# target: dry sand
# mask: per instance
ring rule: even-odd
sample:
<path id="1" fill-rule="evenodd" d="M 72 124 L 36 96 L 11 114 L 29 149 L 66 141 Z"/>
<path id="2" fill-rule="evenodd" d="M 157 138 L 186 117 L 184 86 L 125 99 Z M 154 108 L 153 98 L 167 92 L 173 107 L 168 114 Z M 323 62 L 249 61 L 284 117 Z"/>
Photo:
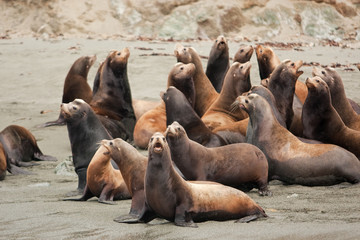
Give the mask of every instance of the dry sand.
<path id="1" fill-rule="evenodd" d="M 91 86 L 99 63 L 104 60 L 110 50 L 129 47 L 131 54 L 128 66 L 128 72 L 133 98 L 159 100 L 159 92 L 165 89 L 168 72 L 177 60 L 172 55 L 175 42 L 148 42 L 112 40 L 98 40 L 80 39 L 48 41 L 25 39 L 0 40 L 0 92 L 0 130 L 11 124 L 17 124 L 28 128 L 35 136 L 43 152 L 57 157 L 58 162 L 44 162 L 28 169 L 35 175 L 7 175 L 6 179 L 0 182 L 0 239 L 190 239 L 352 239 L 360 239 L 360 186 L 345 183 L 327 187 L 305 187 L 297 185 L 286 186 L 276 181 L 271 182 L 272 197 L 260 197 L 255 190 L 248 194 L 265 209 L 269 218 L 245 224 L 236 224 L 232 221 L 219 222 L 211 221 L 198 224 L 198 229 L 181 228 L 165 221 L 155 220 L 148 224 L 138 224 L 130 225 L 113 222 L 113 218 L 128 213 L 131 201 L 117 201 L 115 206 L 101 204 L 94 198 L 86 202 L 66 202 L 62 201 L 66 193 L 77 188 L 77 176 L 55 175 L 54 170 L 56 165 L 68 158 L 71 154 L 66 126 L 41 129 L 37 125 L 57 118 L 61 99 L 64 79 L 72 63 L 80 56 L 96 54 L 98 60 L 89 72 L 89 82 Z M 316 47 L 301 47 L 296 51 L 292 49 L 274 49 L 281 59 L 303 60 L 307 62 L 318 62 L 322 64 L 340 63 L 349 66 L 353 71 L 337 68 L 343 79 L 348 97 L 360 102 L 360 73 L 353 63 L 359 63 L 360 49 L 314 46 Z M 184 44 L 194 46 L 201 55 L 209 55 L 211 42 L 192 42 Z M 259 85 L 259 75 L 255 56 L 252 56 L 251 83 Z M 230 56 L 233 56 L 240 44 L 230 41 Z M 302 67 L 304 73 L 301 77 L 301 81 L 310 76 L 311 67 Z M 171 56 L 140 56 L 154 52 L 167 54 Z M 141 51 L 140 47 L 151 49 Z M 48 113 L 40 114 L 44 110 Z"/>

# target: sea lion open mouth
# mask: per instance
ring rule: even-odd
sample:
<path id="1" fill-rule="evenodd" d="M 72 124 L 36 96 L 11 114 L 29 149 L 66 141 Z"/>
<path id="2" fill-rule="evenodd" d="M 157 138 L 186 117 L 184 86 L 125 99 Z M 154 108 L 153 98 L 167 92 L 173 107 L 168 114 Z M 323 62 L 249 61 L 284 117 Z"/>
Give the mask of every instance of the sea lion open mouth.
<path id="1" fill-rule="evenodd" d="M 154 152 L 157 153 L 161 153 L 163 149 L 163 147 L 161 143 L 160 142 L 156 142 L 154 145 Z"/>

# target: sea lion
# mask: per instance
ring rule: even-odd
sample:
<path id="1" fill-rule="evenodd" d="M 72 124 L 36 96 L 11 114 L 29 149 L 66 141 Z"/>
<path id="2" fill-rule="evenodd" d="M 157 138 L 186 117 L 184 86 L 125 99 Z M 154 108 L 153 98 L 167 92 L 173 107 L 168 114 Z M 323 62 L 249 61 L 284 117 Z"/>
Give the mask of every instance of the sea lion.
<path id="1" fill-rule="evenodd" d="M 237 52 L 235 53 L 233 61 L 236 62 L 242 63 L 246 63 L 246 62 L 250 61 L 251 57 L 253 53 L 254 49 L 251 45 L 241 45 Z"/>
<path id="2" fill-rule="evenodd" d="M 159 105 L 160 102 L 158 101 L 154 101 L 139 99 L 133 99 L 132 102 L 133 107 L 136 118 L 137 120 L 141 119 L 139 118 L 148 111 L 152 109 L 154 109 L 155 106 Z"/>
<path id="3" fill-rule="evenodd" d="M 11 125 L 3 129 L 0 133 L 0 141 L 9 160 L 10 164 L 12 164 L 19 167 L 24 166 L 32 166 L 36 164 L 29 162 L 33 160 L 48 161 L 58 161 L 54 156 L 44 155 L 38 146 L 35 138 L 31 132 L 25 128 L 21 126 L 15 125 Z"/>
<path id="4" fill-rule="evenodd" d="M 174 53 L 176 57 L 178 62 L 182 62 L 186 64 L 189 63 L 193 63 L 195 66 L 195 72 L 193 78 L 195 89 L 196 94 L 195 101 L 195 106 L 194 108 L 196 113 L 201 117 L 216 99 L 219 95 L 214 88 L 205 73 L 203 69 L 202 64 L 200 57 L 194 48 L 190 47 L 184 47 L 178 43 L 175 48 Z"/>
<path id="5" fill-rule="evenodd" d="M 166 129 L 166 117 L 165 104 L 162 100 L 154 109 L 150 110 L 140 117 L 140 118 L 136 123 L 134 130 L 134 142 L 136 146 L 143 149 L 147 147 L 150 137 L 156 132 L 164 132 Z M 181 63 L 176 63 L 171 70 L 168 76 L 167 87 L 174 86 L 184 93 L 186 97 L 187 101 L 193 107 L 195 103 L 195 89 L 194 85 L 193 78 L 195 71 L 195 65 L 191 63 L 187 64 Z"/>
<path id="6" fill-rule="evenodd" d="M 63 90 L 62 103 L 68 103 L 72 101 L 77 98 L 82 99 L 86 102 L 90 103 L 92 96 L 92 91 L 87 81 L 88 72 L 96 60 L 96 55 L 91 56 L 83 56 L 79 58 L 74 62 L 69 71 L 65 79 Z M 56 125 L 65 125 L 64 117 L 60 113 L 58 119 L 55 121 L 46 122 L 46 123 L 40 126 L 45 127 Z"/>
<path id="7" fill-rule="evenodd" d="M 332 105 L 331 97 L 329 88 L 325 81 L 323 81 L 320 77 L 316 76 L 316 77 L 306 79 L 306 83 L 309 93 L 303 107 L 302 117 L 304 132 L 303 132 L 306 137 L 311 139 L 315 139 L 323 142 L 335 144 L 344 148 L 355 154 L 360 160 L 360 131 L 357 131 L 346 126 L 338 113 Z"/>
<path id="8" fill-rule="evenodd" d="M 285 60 L 278 65 L 272 73 L 269 79 L 269 83 L 268 87 L 274 96 L 276 101 L 277 106 L 279 111 L 282 115 L 285 120 L 287 128 L 289 129 L 292 123 L 294 117 L 293 102 L 294 100 L 295 86 L 297 79 L 303 72 L 299 70 L 303 63 L 301 60 L 294 62 L 290 60 Z"/>
<path id="9" fill-rule="evenodd" d="M 248 143 L 253 144 L 262 150 L 268 159 L 269 167 L 269 180 L 277 179 L 290 184 L 297 184 L 310 186 L 323 185 L 331 185 L 346 181 L 353 183 L 359 183 L 360 179 L 360 162 L 352 153 L 338 146 L 329 144 L 309 144 L 301 141 L 284 127 L 279 124 L 273 114 L 269 103 L 262 97 L 257 94 L 250 94 L 246 96 L 239 96 L 237 100 L 239 106 L 248 112 L 250 119 L 248 128 L 252 128 L 253 135 L 246 137 Z"/>
<path id="10" fill-rule="evenodd" d="M 116 137 L 120 134 L 121 136 L 125 131 L 126 135 L 125 141 L 129 138 L 130 142 L 133 138 L 133 132 L 136 120 L 132 103 L 131 91 L 127 73 L 127 65 L 130 52 L 128 48 L 125 48 L 120 51 L 114 51 L 110 52 L 106 59 L 99 68 L 94 81 L 93 93 L 93 97 L 90 104 L 96 114 L 105 116 L 110 119 L 116 120 L 121 123 L 117 125 L 121 128 L 121 133 L 112 133 L 112 137 Z M 107 128 L 106 122 L 102 124 Z"/>
<path id="11" fill-rule="evenodd" d="M 206 70 L 206 75 L 217 92 L 220 92 L 222 88 L 223 84 L 224 78 L 230 66 L 229 55 L 229 48 L 227 39 L 223 36 L 221 35 L 217 37 L 217 38 L 214 42 L 211 49 L 208 60 Z"/>
<path id="12" fill-rule="evenodd" d="M 121 173 L 119 169 L 114 169 L 111 163 L 111 159 L 109 150 L 104 146 L 104 142 L 102 142 L 107 140 L 102 140 L 101 145 L 95 153 L 88 166 L 87 170 L 86 181 L 86 185 L 82 197 L 78 199 L 63 199 L 67 200 L 86 201 L 95 196 L 98 198 L 98 202 L 103 203 L 109 204 L 113 204 L 113 200 L 120 200 L 132 198 L 128 190 Z"/>
<path id="13" fill-rule="evenodd" d="M 184 95 L 181 91 L 174 87 L 170 87 L 161 96 L 165 104 L 166 110 L 166 125 L 170 125 L 172 122 L 177 121 L 184 127 L 190 139 L 199 143 L 205 146 L 210 147 L 222 146 L 228 144 L 222 137 L 217 134 L 213 133 L 204 123 L 196 113 L 195 111 L 187 101 Z M 240 135 L 241 141 L 244 141 L 244 137 Z"/>
<path id="14" fill-rule="evenodd" d="M 318 68 L 314 67 L 312 72 L 313 76 L 318 76 L 325 81 L 329 88 L 331 96 L 331 101 L 332 105 L 336 110 L 340 116 L 345 125 L 355 130 L 360 131 L 360 117 L 354 110 L 346 96 L 344 86 L 341 78 L 339 74 L 334 69 L 329 67 L 323 68 Z"/>
<path id="15" fill-rule="evenodd" d="M 97 150 L 97 144 L 103 139 L 112 139 L 112 138 L 90 106 L 84 101 L 80 99 L 76 99 L 68 104 L 65 103 L 61 105 L 61 111 L 64 116 L 67 126 L 68 134 L 71 146 L 73 161 L 75 167 L 75 171 L 78 176 L 78 191 L 82 193 L 86 183 L 87 168 L 92 158 Z"/>
<path id="16" fill-rule="evenodd" d="M 196 180 L 213 181 L 221 183 L 225 185 L 237 188 L 243 191 L 250 191 L 254 186 L 257 187 L 260 195 L 272 195 L 268 189 L 267 185 L 268 177 L 268 163 L 266 157 L 256 146 L 245 143 L 232 144 L 220 147 L 210 148 L 205 147 L 198 143 L 189 139 L 184 128 L 176 121 L 167 127 L 165 134 L 170 150 L 172 159 L 176 165 L 188 180 Z"/>
<path id="17" fill-rule="evenodd" d="M 157 217 L 161 217 L 173 222 L 178 226 L 189 227 L 198 227 L 194 222 L 200 222 L 210 220 L 217 220 L 221 221 L 235 219 L 239 219 L 238 222 L 247 222 L 262 217 L 267 217 L 264 210 L 249 197 L 241 191 L 227 186 L 210 182 L 204 182 L 198 183 L 185 181 L 176 172 L 172 164 L 170 150 L 165 138 L 161 133 L 155 133 L 150 140 L 149 145 L 148 164 L 145 179 L 145 190 L 146 200 L 145 205 L 139 218 L 131 220 L 123 221 L 128 223 L 143 222 L 147 223 Z"/>
<path id="18" fill-rule="evenodd" d="M 0 144 L 0 181 L 5 179 L 8 166 L 7 167 L 8 163 L 8 159 L 5 151 L 4 150 L 4 149 L 1 143 Z"/>
<path id="19" fill-rule="evenodd" d="M 248 117 L 247 113 L 241 110 L 235 112 L 230 110 L 230 106 L 239 95 L 250 90 L 251 86 L 250 78 L 249 78 L 251 66 L 250 62 L 248 62 L 241 64 L 238 62 L 234 62 L 226 74 L 224 81 L 224 84 L 218 97 L 208 109 L 202 117 L 201 119 L 210 130 L 212 130 L 220 126 L 222 126 L 238 121 L 242 120 Z"/>

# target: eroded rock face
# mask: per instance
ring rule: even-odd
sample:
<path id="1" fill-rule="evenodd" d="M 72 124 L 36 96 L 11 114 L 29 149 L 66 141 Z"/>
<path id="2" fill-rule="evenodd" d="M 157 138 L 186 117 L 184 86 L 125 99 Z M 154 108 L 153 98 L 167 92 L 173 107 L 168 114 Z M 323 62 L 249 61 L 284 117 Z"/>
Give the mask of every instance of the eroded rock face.
<path id="1" fill-rule="evenodd" d="M 334 0 L 294 1 L 264 0 L 217 0 L 213 1 L 201 0 L 109 0 L 105 1 L 89 0 L 84 1 L 62 0 L 42 0 L 38 1 L 32 0 L 0 1 L 0 9 L 4 10 L 0 17 L 1 35 L 11 34 L 59 36 L 57 35 L 75 36 L 111 36 L 115 35 L 183 40 L 184 39 L 200 39 L 215 38 L 221 34 L 229 37 L 270 40 L 292 40 L 287 38 L 297 39 L 300 35 L 323 39 L 338 40 L 351 36 L 355 39 L 359 39 L 357 26 L 360 21 L 360 0 L 346 0 L 338 1 Z"/>

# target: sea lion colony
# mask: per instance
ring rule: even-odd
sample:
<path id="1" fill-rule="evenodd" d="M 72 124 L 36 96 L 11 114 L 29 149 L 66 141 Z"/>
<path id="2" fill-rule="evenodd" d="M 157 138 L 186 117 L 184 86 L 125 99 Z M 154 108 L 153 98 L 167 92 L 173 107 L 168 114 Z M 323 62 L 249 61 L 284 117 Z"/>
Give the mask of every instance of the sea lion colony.
<path id="1" fill-rule="evenodd" d="M 157 217 L 164 218 L 180 226 L 196 227 L 196 222 L 211 220 L 225 220 L 236 219 L 240 222 L 247 222 L 267 216 L 263 209 L 242 191 L 250 191 L 253 187 L 258 188 L 260 195 L 272 195 L 266 184 L 274 178 L 288 184 L 298 184 L 310 186 L 323 186 L 346 182 L 356 184 L 360 182 L 359 140 L 358 115 L 353 108 L 358 105 L 346 97 L 341 78 L 333 68 L 313 69 L 313 78 L 308 78 L 305 84 L 297 80 L 301 72 L 302 61 L 280 60 L 271 48 L 258 45 L 255 49 L 261 79 L 257 79 L 263 86 L 252 85 L 249 72 L 251 65 L 249 61 L 254 50 L 252 46 L 241 46 L 234 58 L 234 63 L 230 64 L 228 43 L 225 37 L 219 35 L 211 49 L 206 72 L 195 49 L 177 44 L 174 51 L 177 62 L 170 71 L 166 89 L 161 93 L 160 102 L 147 104 L 146 110 L 138 110 L 139 103 L 132 99 L 127 70 L 130 50 L 112 51 L 102 63 L 97 72 L 92 90 L 87 83 L 87 73 L 97 57 L 82 57 L 76 60 L 66 77 L 59 120 L 45 124 L 40 127 L 66 124 L 69 136 L 75 169 L 79 179 L 77 190 L 70 195 L 82 193 L 82 198 L 64 200 L 86 200 L 96 195 L 101 203 L 110 203 L 114 200 L 133 198 L 129 215 L 117 217 L 115 221 L 125 223 L 148 222 Z M 0 132 L 0 180 L 5 179 L 6 170 L 13 174 L 30 173 L 20 168 L 33 164 L 31 160 L 56 160 L 52 157 L 42 154 L 30 132 L 22 127 L 12 125 Z M 148 148 L 148 158 L 139 153 L 136 148 Z"/>

